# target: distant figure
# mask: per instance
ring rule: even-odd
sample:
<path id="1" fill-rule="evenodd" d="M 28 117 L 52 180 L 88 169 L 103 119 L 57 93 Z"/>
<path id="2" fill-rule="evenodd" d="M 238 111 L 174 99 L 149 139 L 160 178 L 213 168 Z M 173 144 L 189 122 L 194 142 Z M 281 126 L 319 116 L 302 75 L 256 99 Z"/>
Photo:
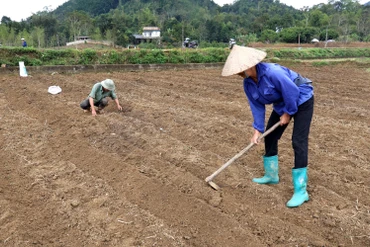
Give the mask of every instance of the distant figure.
<path id="1" fill-rule="evenodd" d="M 197 48 L 198 46 L 198 42 L 196 40 L 192 40 L 191 42 L 190 38 L 186 38 L 184 42 L 183 43 L 183 47 L 186 48 Z"/>
<path id="2" fill-rule="evenodd" d="M 22 43 L 22 47 L 27 47 L 27 43 L 24 38 L 21 38 Z"/>
<path id="3" fill-rule="evenodd" d="M 94 106 L 97 106 L 98 108 L 99 113 L 103 113 L 103 109 L 108 105 L 108 99 L 105 98 L 107 97 L 111 97 L 115 102 L 117 106 L 118 110 L 122 111 L 122 108 L 115 92 L 115 85 L 112 79 L 107 79 L 105 80 L 97 83 L 93 86 L 91 91 L 89 95 L 86 99 L 81 102 L 80 107 L 86 112 L 91 111 L 92 115 L 96 117 L 97 113 Z"/>
<path id="4" fill-rule="evenodd" d="M 233 47 L 236 43 L 235 39 L 231 38 L 229 41 L 229 49 L 232 49 Z"/>

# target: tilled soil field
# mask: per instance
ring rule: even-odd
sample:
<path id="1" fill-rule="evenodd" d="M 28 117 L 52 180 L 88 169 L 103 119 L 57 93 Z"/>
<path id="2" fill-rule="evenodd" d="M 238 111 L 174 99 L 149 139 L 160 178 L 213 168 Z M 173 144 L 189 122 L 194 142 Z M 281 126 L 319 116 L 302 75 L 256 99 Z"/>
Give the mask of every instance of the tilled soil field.
<path id="1" fill-rule="evenodd" d="M 315 246 L 370 246 L 370 75 L 368 67 L 349 63 L 315 68 L 309 64 L 294 64 L 289 67 L 314 81 L 315 93 L 315 111 L 310 135 L 309 158 L 309 186 L 310 201 L 298 208 L 290 209 L 284 205 L 292 195 L 291 169 L 293 165 L 293 153 L 290 142 L 292 126 L 288 127 L 279 144 L 280 183 L 276 185 L 261 185 L 251 182 L 252 178 L 263 175 L 262 157 L 263 144 L 254 147 L 217 176 L 214 181 L 222 188 L 218 191 L 214 190 L 203 180 L 248 145 L 253 132 L 251 115 L 240 77 L 220 77 L 221 69 L 66 74 L 33 74 L 26 78 L 20 78 L 18 74 L 0 75 L 0 246 L 196 246 L 200 247 Z M 112 100 L 103 114 L 93 117 L 79 108 L 79 104 L 89 93 L 93 84 L 109 77 L 115 81 L 119 98 L 124 109 L 118 113 Z M 48 86 L 59 85 L 63 91 L 57 95 L 47 94 Z"/>

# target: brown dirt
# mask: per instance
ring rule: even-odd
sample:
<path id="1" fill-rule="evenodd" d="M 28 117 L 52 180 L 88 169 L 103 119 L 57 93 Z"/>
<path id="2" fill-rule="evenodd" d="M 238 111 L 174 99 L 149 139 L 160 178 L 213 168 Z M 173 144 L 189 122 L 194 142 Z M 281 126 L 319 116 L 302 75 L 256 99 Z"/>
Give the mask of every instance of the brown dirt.
<path id="1" fill-rule="evenodd" d="M 285 204 L 292 194 L 291 171 L 293 160 L 290 138 L 290 125 L 280 142 L 279 151 L 281 182 L 277 185 L 259 185 L 251 182 L 252 178 L 262 175 L 263 144 L 255 147 L 221 173 L 214 181 L 221 187 L 221 191 L 214 191 L 204 180 L 248 144 L 252 134 L 250 110 L 239 77 L 221 78 L 219 69 L 183 71 L 63 74 L 35 74 L 23 79 L 16 75 L 0 75 L 0 246 L 210 246 L 214 247 L 277 246 L 370 246 L 370 170 L 369 166 L 370 146 L 370 97 L 369 70 L 350 64 L 316 67 L 306 64 L 292 64 L 291 68 L 314 80 L 316 100 L 314 116 L 310 138 L 309 185 L 310 201 L 298 208 L 288 209 Z M 93 83 L 109 77 L 116 82 L 119 97 L 124 108 L 123 112 L 118 112 L 111 101 L 104 114 L 93 117 L 79 108 L 79 103 L 89 92 Z M 60 95 L 47 94 L 50 85 L 59 85 L 63 91 Z"/>

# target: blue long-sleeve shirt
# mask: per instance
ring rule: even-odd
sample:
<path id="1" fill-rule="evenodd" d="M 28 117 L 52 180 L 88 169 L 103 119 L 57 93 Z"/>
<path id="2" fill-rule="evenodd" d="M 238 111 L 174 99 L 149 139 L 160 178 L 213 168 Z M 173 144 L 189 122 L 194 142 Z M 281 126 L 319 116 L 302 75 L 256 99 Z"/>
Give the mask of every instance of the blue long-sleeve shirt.
<path id="1" fill-rule="evenodd" d="M 309 79 L 302 77 L 297 73 L 281 65 L 269 63 L 260 63 L 256 65 L 258 81 L 256 84 L 251 78 L 244 78 L 244 90 L 247 96 L 254 120 L 253 127 L 260 132 L 264 132 L 265 120 L 265 111 L 266 113 L 265 105 L 273 104 L 273 109 L 280 115 L 286 113 L 293 116 L 298 110 L 298 106 L 310 99 L 313 95 L 313 86 L 309 83 L 304 83 L 298 86 L 296 85 L 295 81 L 298 77 L 305 82 L 311 82 Z"/>

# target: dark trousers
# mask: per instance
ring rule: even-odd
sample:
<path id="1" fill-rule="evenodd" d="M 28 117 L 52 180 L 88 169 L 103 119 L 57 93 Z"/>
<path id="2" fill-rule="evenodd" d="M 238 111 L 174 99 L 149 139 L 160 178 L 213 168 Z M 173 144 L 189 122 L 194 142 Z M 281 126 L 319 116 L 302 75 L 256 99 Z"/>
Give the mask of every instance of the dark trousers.
<path id="1" fill-rule="evenodd" d="M 96 106 L 100 109 L 102 109 L 106 106 L 108 105 L 108 100 L 107 98 L 103 98 L 103 99 L 95 103 L 94 102 L 94 106 Z M 80 107 L 85 110 L 89 109 L 91 107 L 90 105 L 89 98 L 86 99 L 80 103 Z"/>
<path id="2" fill-rule="evenodd" d="M 295 156 L 294 163 L 294 167 L 295 169 L 307 167 L 308 163 L 308 139 L 313 112 L 314 106 L 314 95 L 313 97 L 298 107 L 298 110 L 296 114 L 292 116 L 294 119 L 294 124 L 292 138 L 292 144 Z M 283 133 L 288 125 L 283 125 L 285 126 L 280 126 L 271 133 L 265 137 L 265 156 L 268 157 L 273 156 L 278 154 L 278 141 L 281 137 Z M 274 110 L 271 114 L 266 128 L 268 129 L 280 120 L 280 117 Z"/>

